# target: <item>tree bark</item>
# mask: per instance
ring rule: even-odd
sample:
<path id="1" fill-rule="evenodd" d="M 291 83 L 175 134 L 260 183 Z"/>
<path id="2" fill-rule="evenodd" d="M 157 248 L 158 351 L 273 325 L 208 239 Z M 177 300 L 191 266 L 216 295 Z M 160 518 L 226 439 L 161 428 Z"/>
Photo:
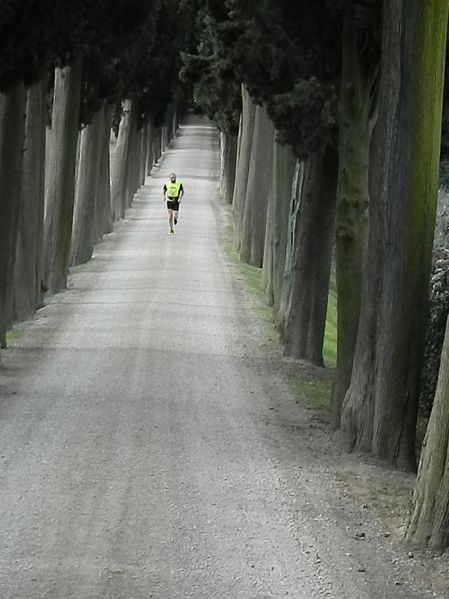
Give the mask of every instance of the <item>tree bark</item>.
<path id="1" fill-rule="evenodd" d="M 285 252 L 283 257 L 281 257 L 284 265 L 283 271 L 279 275 L 279 296 L 277 310 L 275 304 L 273 312 L 277 329 L 281 338 L 283 337 L 283 333 L 287 317 L 290 311 L 292 296 L 294 272 L 294 261 L 296 242 L 304 178 L 304 164 L 298 160 L 296 160 L 294 169 L 290 195 L 291 199 L 289 204 L 288 221 L 286 229 Z"/>
<path id="2" fill-rule="evenodd" d="M 240 255 L 242 260 L 257 267 L 262 267 L 263 261 L 268 200 L 272 189 L 272 180 L 274 137 L 274 126 L 267 113 L 265 106 L 257 106 L 254 124 L 254 132 L 251 147 L 250 163 L 243 216 L 243 235 L 241 240 Z"/>
<path id="3" fill-rule="evenodd" d="M 425 437 L 417 479 L 413 497 L 413 510 L 406 536 L 407 541 L 413 545 L 426 546 L 435 549 L 446 549 L 449 545 L 449 321 L 448 319 L 441 359 L 439 377 L 433 406 Z"/>
<path id="4" fill-rule="evenodd" d="M 116 220 L 124 218 L 127 205 L 127 179 L 131 137 L 131 109 L 132 103 L 130 99 L 123 101 L 122 115 L 119 127 L 113 167 L 111 194 L 113 210 L 113 219 Z"/>
<path id="5" fill-rule="evenodd" d="M 279 307 L 284 272 L 288 232 L 289 216 L 292 192 L 292 183 L 295 170 L 296 160 L 290 147 L 275 143 L 273 154 L 273 184 L 267 212 L 267 223 L 262 282 L 268 304 L 273 306 L 273 312 L 276 320 Z"/>
<path id="6" fill-rule="evenodd" d="M 131 104 L 130 121 L 130 128 L 129 132 L 130 138 L 128 152 L 126 159 L 127 164 L 126 169 L 126 209 L 131 206 L 135 193 L 139 185 L 138 181 L 139 173 L 139 149 L 140 151 L 138 125 L 137 103 L 134 99 Z"/>
<path id="7" fill-rule="evenodd" d="M 99 187 L 99 180 L 100 164 L 102 155 L 100 150 L 102 127 L 103 111 L 99 110 L 93 117 L 91 123 L 82 130 L 80 137 L 79 159 L 77 173 L 71 251 L 71 265 L 77 265 L 87 262 L 91 258 L 95 241 L 96 212 Z"/>
<path id="8" fill-rule="evenodd" d="M 98 189 L 96 207 L 96 215 L 95 224 L 96 222 L 95 236 L 92 242 L 95 244 L 102 238 L 104 234 L 112 231 L 112 217 L 110 167 L 110 138 L 112 118 L 112 107 L 105 103 L 102 112 L 102 117 L 100 131 L 100 142 L 99 149 L 101 157 L 100 160 L 98 180 Z"/>
<path id="9" fill-rule="evenodd" d="M 146 163 L 145 170 L 146 176 L 150 176 L 153 165 L 155 161 L 154 150 L 154 125 L 150 117 L 147 124 L 147 138 L 146 159 Z"/>
<path id="10" fill-rule="evenodd" d="M 19 321 L 30 318 L 42 301 L 42 289 L 41 285 L 43 257 L 44 214 L 45 190 L 45 161 L 47 106 L 47 77 L 30 87 L 27 93 L 24 149 L 23 154 L 20 189 L 18 237 L 17 239 L 14 288 L 14 319 Z"/>
<path id="11" fill-rule="evenodd" d="M 292 295 L 290 305 L 281 334 L 286 354 L 305 360 L 319 366 L 323 366 L 323 358 L 322 354 L 327 307 L 332 248 L 334 235 L 337 174 L 337 153 L 329 148 L 306 160 L 302 193 L 293 267 Z"/>
<path id="12" fill-rule="evenodd" d="M 366 277 L 366 283 L 375 301 L 362 303 L 361 322 L 366 320 L 371 323 L 359 332 L 356 353 L 351 384 L 343 404 L 342 423 L 351 446 L 369 451 L 391 463 L 407 468 L 415 468 L 415 436 L 417 404 L 424 340 L 425 319 L 436 204 L 441 128 L 442 91 L 448 5 L 448 0 L 426 3 L 415 0 L 386 0 L 384 13 L 382 63 L 378 117 L 372 153 L 373 171 L 371 202 L 376 205 L 370 217 L 370 237 L 368 261 L 371 270 L 379 267 L 379 272 Z M 373 318 L 373 306 L 377 317 Z"/>
<path id="13" fill-rule="evenodd" d="M 234 190 L 236 169 L 237 145 L 237 138 L 229 134 L 222 132 L 220 137 L 221 139 L 221 158 L 220 181 L 220 195 L 228 204 L 232 204 Z"/>
<path id="14" fill-rule="evenodd" d="M 0 258 L 0 347 L 6 347 L 6 331 L 12 325 L 13 315 L 14 267 L 15 263 L 19 213 L 20 183 L 25 120 L 25 108 L 26 94 L 22 84 L 18 84 L 6 93 L 0 95 Z"/>
<path id="15" fill-rule="evenodd" d="M 139 166 L 138 187 L 144 185 L 146 176 L 146 161 L 147 143 L 147 139 L 148 129 L 145 122 L 142 127 L 140 131 L 140 137 L 139 160 Z"/>
<path id="16" fill-rule="evenodd" d="M 342 41 L 342 76 L 338 113 L 339 135 L 339 167 L 337 191 L 336 234 L 337 331 L 337 362 L 332 397 L 333 422 L 336 427 L 340 425 L 341 409 L 345 394 L 350 383 L 360 313 L 363 265 L 366 228 L 366 214 L 368 203 L 368 163 L 370 132 L 369 122 L 370 104 L 370 84 L 362 77 L 358 45 L 358 38 L 353 18 L 346 16 L 343 28 Z"/>
<path id="17" fill-rule="evenodd" d="M 238 148 L 235 183 L 233 198 L 233 203 L 236 238 L 236 246 L 238 251 L 240 250 L 244 234 L 243 218 L 247 189 L 251 155 L 251 148 L 253 137 L 256 110 L 256 106 L 252 101 L 246 89 L 242 86 L 242 113 L 240 122 Z"/>
<path id="18" fill-rule="evenodd" d="M 45 287 L 51 293 L 55 293 L 66 287 L 69 264 L 73 217 L 75 173 L 81 89 L 81 62 L 76 62 L 71 65 L 62 69 L 56 69 L 52 123 L 51 142 L 48 168 L 45 170 L 48 174 L 48 194 L 46 198 L 44 274 Z"/>

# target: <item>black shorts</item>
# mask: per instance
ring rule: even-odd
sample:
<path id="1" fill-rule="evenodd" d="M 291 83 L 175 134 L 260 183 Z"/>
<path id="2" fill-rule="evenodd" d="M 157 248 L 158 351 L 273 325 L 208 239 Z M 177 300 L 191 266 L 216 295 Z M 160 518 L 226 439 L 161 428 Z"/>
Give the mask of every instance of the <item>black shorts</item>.
<path id="1" fill-rule="evenodd" d="M 167 200 L 167 209 L 172 209 L 170 210 L 178 211 L 179 209 L 179 200 Z"/>

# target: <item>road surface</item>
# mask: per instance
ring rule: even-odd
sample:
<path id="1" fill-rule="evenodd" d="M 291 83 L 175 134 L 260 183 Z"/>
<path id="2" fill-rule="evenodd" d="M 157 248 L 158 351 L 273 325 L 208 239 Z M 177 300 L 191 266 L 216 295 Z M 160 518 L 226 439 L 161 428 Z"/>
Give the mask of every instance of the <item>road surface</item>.
<path id="1" fill-rule="evenodd" d="M 325 465 L 315 453 L 318 430 L 314 430 L 296 404 L 265 346 L 261 318 L 224 251 L 227 221 L 226 208 L 218 198 L 219 153 L 217 132 L 206 122 L 190 118 L 140 191 L 126 217 L 97 247 L 91 262 L 73 270 L 67 291 L 56 296 L 30 322 L 18 327 L 17 337 L 3 354 L 0 375 L 0 599 L 246 599 L 313 598 L 360 599 L 427 597 L 404 578 L 387 547 L 355 540 L 354 531 L 359 513 L 348 508 Z M 186 191 L 175 235 L 170 237 L 160 190 L 170 170 L 178 172 Z"/>

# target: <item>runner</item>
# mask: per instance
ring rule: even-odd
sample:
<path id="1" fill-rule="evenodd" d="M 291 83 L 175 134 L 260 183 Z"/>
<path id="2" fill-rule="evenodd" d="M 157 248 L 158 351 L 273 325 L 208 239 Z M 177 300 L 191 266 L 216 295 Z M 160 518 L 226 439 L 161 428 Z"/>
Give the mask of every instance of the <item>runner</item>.
<path id="1" fill-rule="evenodd" d="M 170 175 L 169 180 L 164 184 L 163 191 L 163 198 L 167 203 L 169 230 L 169 234 L 173 235 L 174 233 L 173 224 L 176 225 L 178 220 L 179 205 L 184 193 L 183 185 L 177 178 L 176 174 L 173 171 Z"/>

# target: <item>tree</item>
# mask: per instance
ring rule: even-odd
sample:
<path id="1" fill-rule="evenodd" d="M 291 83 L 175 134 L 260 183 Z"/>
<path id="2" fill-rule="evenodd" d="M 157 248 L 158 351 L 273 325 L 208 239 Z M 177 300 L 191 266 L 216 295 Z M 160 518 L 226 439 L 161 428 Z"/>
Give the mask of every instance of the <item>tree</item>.
<path id="1" fill-rule="evenodd" d="M 367 229 L 369 149 L 375 113 L 379 56 L 378 32 L 380 27 L 377 2 L 347 2 L 343 9 L 340 87 L 338 106 L 338 170 L 336 232 L 337 337 L 337 363 L 332 395 L 333 423 L 338 427 L 340 423 L 341 407 L 350 382 L 360 314 L 362 275 L 365 264 L 365 254 Z"/>
<path id="2" fill-rule="evenodd" d="M 68 273 L 73 223 L 76 151 L 79 121 L 89 122 L 95 112 L 101 109 L 103 99 L 110 94 L 112 78 L 110 68 L 117 75 L 119 58 L 125 51 L 119 43 L 125 41 L 135 45 L 134 35 L 145 31 L 144 27 L 153 22 L 149 16 L 154 3 L 141 0 L 133 0 L 131 7 L 122 2 L 114 3 L 109 0 L 97 3 L 82 2 L 75 4 L 73 12 L 63 21 L 72 25 L 69 31 L 62 27 L 62 33 L 66 34 L 69 41 L 69 51 L 64 55 L 61 51 L 59 59 L 61 66 L 56 68 L 52 123 L 52 141 L 49 159 L 51 165 L 48 169 L 49 177 L 45 230 L 44 285 L 52 294 L 65 288 Z M 106 72 L 97 78 L 90 73 L 98 74 L 102 69 Z M 77 230 L 74 239 L 82 239 Z M 86 235 L 85 239 L 91 239 L 92 235 Z M 82 254 L 88 253 L 88 247 Z"/>
<path id="3" fill-rule="evenodd" d="M 21 83 L 16 83 L 7 93 L 0 95 L 0 238 L 0 347 L 6 347 L 6 331 L 12 323 L 13 313 L 13 281 L 19 212 L 21 156 L 24 131 L 25 90 Z M 5 140 L 9 140 L 8 145 Z"/>
<path id="4" fill-rule="evenodd" d="M 28 205 L 30 218 L 35 221 L 31 227 L 22 227 L 19 238 L 19 224 L 21 215 L 26 213 L 20 208 L 26 186 L 38 192 L 33 199 L 40 203 L 41 176 L 31 164 L 29 153 L 25 155 L 25 166 L 27 177 L 22 190 L 22 150 L 25 132 L 26 96 L 25 86 L 33 85 L 40 80 L 51 52 L 55 34 L 55 11 L 52 2 L 45 0 L 8 0 L 3 4 L 0 19 L 0 203 L 0 347 L 6 346 L 6 331 L 13 322 L 14 276 L 17 255 L 21 265 L 28 262 L 28 257 L 23 255 L 24 231 L 36 231 L 36 240 L 41 239 L 42 222 L 36 219 L 42 218 L 42 210 L 36 205 L 32 210 L 32 201 Z M 28 110 L 26 149 L 31 147 L 42 148 L 40 127 L 35 125 Z M 39 271 L 30 268 L 31 280 L 25 282 L 23 275 L 19 288 L 31 298 L 35 293 L 35 281 Z M 22 313 L 27 307 L 16 302 L 18 310 Z M 20 238 L 21 247 L 18 255 L 17 244 Z M 36 165 L 44 163 L 39 156 Z M 35 28 L 34 23 L 42 23 L 41 27 Z M 31 264 L 36 264 L 36 260 L 31 260 Z"/>
<path id="5" fill-rule="evenodd" d="M 335 146 L 336 97 L 332 55 L 337 54 L 328 51 L 335 43 L 335 37 L 330 35 L 335 27 L 334 19 L 328 17 L 323 7 L 310 8 L 289 2 L 274 3 L 266 0 L 261 3 L 228 2 L 225 7 L 220 3 L 212 1 L 209 5 L 216 23 L 215 31 L 223 47 L 228 48 L 227 59 L 231 61 L 238 79 L 243 82 L 254 102 L 266 104 L 269 115 L 277 131 L 278 141 L 291 146 L 296 156 L 305 159 L 320 152 L 322 146 Z M 252 237 L 244 223 L 245 214 L 258 212 L 258 204 L 253 206 L 254 198 L 248 197 L 247 192 L 251 187 L 240 181 L 239 166 L 234 195 L 238 248 L 245 247 L 245 236 Z M 308 271 L 308 277 L 314 290 L 312 295 L 323 297 L 319 304 L 324 310 L 312 311 L 314 319 L 309 328 L 319 331 L 324 330 L 328 284 L 321 275 L 322 268 L 318 267 L 315 278 Z M 316 240 L 316 230 L 301 228 L 301 247 L 312 247 Z M 330 241 L 318 246 L 326 249 L 322 259 L 330 265 L 330 250 L 332 243 L 333 231 L 332 227 L 323 227 L 322 232 L 328 234 Z M 286 343 L 286 349 L 299 357 L 316 356 L 317 352 L 309 348 L 303 352 L 295 343 Z M 298 305 L 305 309 L 301 322 L 305 322 L 311 314 L 306 303 L 296 298 L 285 304 L 293 308 Z M 306 178 L 306 184 L 318 183 L 319 177 Z M 320 196 L 310 189 L 305 191 L 309 198 Z M 248 259 L 249 254 L 246 248 L 242 255 L 244 259 Z M 297 319 L 298 311 L 293 311 L 291 319 Z M 304 210 L 313 204 L 304 202 Z M 307 222 L 307 215 L 303 214 L 303 222 Z M 295 289 L 303 288 L 300 281 Z M 243 190 L 243 201 L 238 200 Z M 331 220 L 335 210 L 330 210 Z M 290 323 L 280 331 L 290 328 Z M 322 363 L 321 355 L 316 362 Z M 288 203 L 291 197 L 284 197 Z M 323 270 L 329 273 L 329 266 Z"/>
<path id="6" fill-rule="evenodd" d="M 448 5 L 447 0 L 424 4 L 418 1 L 385 0 L 384 8 L 381 75 L 379 97 L 379 114 L 372 145 L 370 224 L 368 247 L 368 262 L 364 283 L 360 321 L 351 383 L 343 404 L 342 424 L 351 447 L 367 450 L 393 463 L 410 468 L 415 466 L 414 444 L 417 406 L 436 201 L 440 145 L 443 74 Z"/>
<path id="7" fill-rule="evenodd" d="M 41 80 L 31 86 L 27 92 L 25 131 L 22 158 L 20 182 L 19 217 L 17 227 L 16 260 L 14 268 L 14 320 L 24 320 L 30 317 L 42 302 L 43 296 L 41 284 L 42 276 L 43 235 L 45 188 L 45 150 L 47 107 L 47 80 L 44 75 Z"/>
<path id="8" fill-rule="evenodd" d="M 413 496 L 413 511 L 406 535 L 407 541 L 411 544 L 421 546 L 427 546 L 433 549 L 446 549 L 449 545 L 449 319 L 442 353 L 439 377 L 433 407 L 427 429 L 422 451 L 417 480 Z"/>

